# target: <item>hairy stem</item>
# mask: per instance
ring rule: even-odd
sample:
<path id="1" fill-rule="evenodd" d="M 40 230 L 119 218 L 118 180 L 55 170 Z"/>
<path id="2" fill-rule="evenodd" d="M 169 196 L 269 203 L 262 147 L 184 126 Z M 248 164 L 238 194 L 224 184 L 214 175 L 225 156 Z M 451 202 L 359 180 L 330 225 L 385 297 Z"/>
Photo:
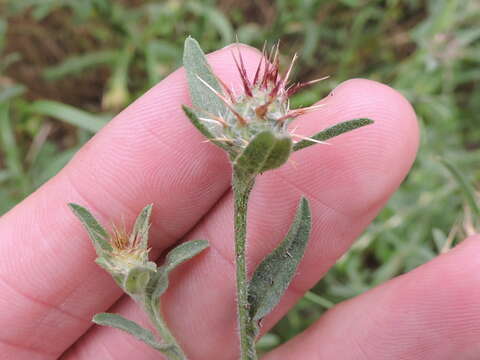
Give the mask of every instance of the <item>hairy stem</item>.
<path id="1" fill-rule="evenodd" d="M 254 183 L 254 178 L 244 179 L 234 170 L 233 181 L 232 181 L 234 196 L 234 221 L 235 243 L 236 278 L 237 300 L 237 312 L 240 334 L 240 338 L 241 360 L 256 360 L 257 358 L 255 347 L 256 328 L 250 318 L 249 312 L 248 291 L 248 286 L 246 254 L 247 207 L 249 196 Z"/>
<path id="2" fill-rule="evenodd" d="M 162 316 L 160 312 L 160 306 L 159 301 L 155 301 L 151 302 L 148 302 L 144 307 L 151 321 L 154 325 L 159 334 L 163 341 L 166 346 L 162 346 L 159 350 L 166 355 L 169 360 L 187 360 L 187 358 L 177 341 L 169 329 Z"/>

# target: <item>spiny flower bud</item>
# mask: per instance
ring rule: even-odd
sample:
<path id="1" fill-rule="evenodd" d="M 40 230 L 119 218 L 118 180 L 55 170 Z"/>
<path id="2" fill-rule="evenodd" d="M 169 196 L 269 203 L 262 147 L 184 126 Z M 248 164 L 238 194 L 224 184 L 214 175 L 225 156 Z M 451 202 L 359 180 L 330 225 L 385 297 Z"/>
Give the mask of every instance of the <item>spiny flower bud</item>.
<path id="1" fill-rule="evenodd" d="M 221 86 L 222 91 L 217 91 L 197 74 L 197 77 L 206 88 L 213 93 L 222 101 L 226 108 L 222 113 L 213 114 L 203 109 L 198 109 L 207 115 L 198 119 L 208 124 L 215 141 L 224 143 L 227 148 L 235 154 L 239 154 L 251 141 L 258 134 L 265 131 L 270 131 L 278 137 L 303 137 L 294 133 L 288 129 L 289 122 L 300 115 L 319 108 L 321 106 L 315 106 L 293 110 L 289 109 L 289 97 L 303 87 L 324 79 L 319 79 L 305 83 L 298 83 L 288 86 L 288 81 L 297 56 L 295 55 L 286 73 L 281 77 L 279 69 L 279 44 L 272 48 L 269 56 L 264 48 L 253 79 L 249 79 L 239 47 L 237 55 L 232 54 L 243 85 L 243 91 L 238 94 L 230 88 L 218 77 L 216 79 Z"/>
<path id="2" fill-rule="evenodd" d="M 289 126 L 292 120 L 305 113 L 319 109 L 322 105 L 290 110 L 289 97 L 304 87 L 322 80 L 327 77 L 303 83 L 288 83 L 297 56 L 294 55 L 290 65 L 282 77 L 279 68 L 279 44 L 275 45 L 268 55 L 264 47 L 254 75 L 249 77 L 239 47 L 236 54 L 232 53 L 242 84 L 241 92 L 231 88 L 213 73 L 198 43 L 193 38 L 187 38 L 185 43 L 184 60 L 193 105 L 193 109 L 183 106 L 184 110 L 194 126 L 213 143 L 226 151 L 237 171 L 248 177 L 253 177 L 265 171 L 279 167 L 287 161 L 292 151 L 299 150 L 316 143 L 321 143 L 330 138 L 373 122 L 368 119 L 355 119 L 338 124 L 311 137 L 302 136 L 294 132 Z"/>

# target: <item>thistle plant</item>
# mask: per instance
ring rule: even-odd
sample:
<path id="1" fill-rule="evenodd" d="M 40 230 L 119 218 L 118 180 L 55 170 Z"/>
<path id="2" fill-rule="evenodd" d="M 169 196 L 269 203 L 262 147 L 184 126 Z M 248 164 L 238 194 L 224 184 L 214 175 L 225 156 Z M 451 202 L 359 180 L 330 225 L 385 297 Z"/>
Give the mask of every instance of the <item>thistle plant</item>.
<path id="1" fill-rule="evenodd" d="M 232 54 L 242 83 L 242 90 L 232 89 L 213 73 L 200 46 L 192 37 L 185 40 L 184 61 L 193 107 L 183 107 L 185 113 L 195 127 L 211 142 L 227 153 L 233 169 L 232 186 L 234 198 L 234 219 L 237 307 L 241 360 L 257 360 L 255 343 L 260 331 L 261 320 L 274 309 L 289 285 L 304 254 L 311 228 L 311 212 L 306 198 L 300 200 L 293 222 L 284 240 L 258 266 L 251 279 L 248 279 L 246 256 L 247 240 L 247 208 L 250 194 L 255 182 L 256 177 L 269 170 L 275 169 L 286 163 L 292 153 L 352 130 L 373 123 L 368 119 L 355 119 L 335 125 L 309 137 L 296 134 L 289 126 L 295 118 L 308 112 L 316 111 L 319 106 L 291 110 L 289 106 L 289 97 L 302 88 L 323 79 L 302 83 L 288 84 L 296 56 L 282 77 L 279 70 L 279 45 L 274 46 L 268 55 L 265 49 L 253 76 L 248 75 L 240 50 Z"/>
<path id="2" fill-rule="evenodd" d="M 167 289 L 169 284 L 169 273 L 180 264 L 196 255 L 208 247 L 207 240 L 196 240 L 185 242 L 170 250 L 166 256 L 164 263 L 160 267 L 148 259 L 148 237 L 152 205 L 146 206 L 137 217 L 132 233 L 128 234 L 124 227 L 115 227 L 111 233 L 104 229 L 87 209 L 77 204 L 69 204 L 70 208 L 83 224 L 94 246 L 97 256 L 96 262 L 109 273 L 121 289 L 137 303 L 145 312 L 160 336 L 161 340 L 156 337 L 150 330 L 144 328 L 138 324 L 117 314 L 107 313 L 101 313 L 93 316 L 93 322 L 100 325 L 113 327 L 124 331 L 134 336 L 165 355 L 169 360 L 185 360 L 187 357 L 167 325 L 162 315 L 160 299 Z"/>

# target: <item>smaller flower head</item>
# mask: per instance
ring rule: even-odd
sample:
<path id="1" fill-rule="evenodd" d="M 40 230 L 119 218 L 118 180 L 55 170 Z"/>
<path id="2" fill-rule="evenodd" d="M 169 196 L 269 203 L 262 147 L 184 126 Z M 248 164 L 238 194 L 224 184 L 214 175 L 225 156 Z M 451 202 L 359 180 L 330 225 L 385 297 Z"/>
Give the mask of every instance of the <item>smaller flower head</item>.
<path id="1" fill-rule="evenodd" d="M 106 259 L 109 267 L 108 271 L 122 274 L 126 274 L 133 268 L 140 266 L 145 266 L 148 262 L 148 254 L 150 249 L 142 246 L 142 234 L 134 231 L 129 236 L 124 226 L 120 227 L 114 226 L 110 236 L 110 242 L 112 250 L 107 254 Z"/>

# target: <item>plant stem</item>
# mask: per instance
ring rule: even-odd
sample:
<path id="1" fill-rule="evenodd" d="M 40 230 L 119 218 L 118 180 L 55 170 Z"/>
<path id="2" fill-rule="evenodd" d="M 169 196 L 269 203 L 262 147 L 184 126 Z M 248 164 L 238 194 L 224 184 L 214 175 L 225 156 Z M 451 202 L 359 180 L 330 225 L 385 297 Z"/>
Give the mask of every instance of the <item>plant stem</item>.
<path id="1" fill-rule="evenodd" d="M 144 305 L 145 310 L 148 314 L 149 318 L 154 325 L 159 334 L 163 341 L 166 346 L 159 350 L 166 355 L 169 360 L 187 360 L 187 358 L 177 341 L 169 329 L 163 318 L 162 314 L 160 312 L 160 306 L 159 301 L 155 301 L 149 302 Z"/>
<path id="2" fill-rule="evenodd" d="M 254 178 L 243 179 L 234 169 L 232 185 L 234 196 L 234 222 L 235 244 L 236 279 L 237 301 L 237 311 L 240 333 L 240 338 L 241 360 L 256 360 L 257 358 L 255 347 L 256 328 L 250 318 L 249 312 L 247 268 L 246 259 L 246 242 L 247 220 L 247 206 L 250 193 L 254 183 Z"/>

